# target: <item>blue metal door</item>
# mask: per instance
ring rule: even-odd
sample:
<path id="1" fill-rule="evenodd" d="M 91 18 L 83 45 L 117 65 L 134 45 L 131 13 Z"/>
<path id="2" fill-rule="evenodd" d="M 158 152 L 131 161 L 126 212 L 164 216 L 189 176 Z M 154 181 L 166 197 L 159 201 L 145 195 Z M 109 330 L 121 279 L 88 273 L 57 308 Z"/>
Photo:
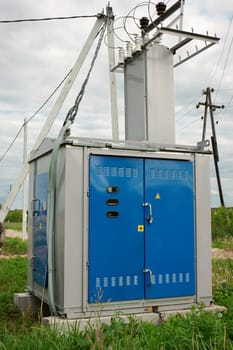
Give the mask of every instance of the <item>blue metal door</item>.
<path id="1" fill-rule="evenodd" d="M 193 163 L 189 161 L 146 159 L 123 157 L 91 155 L 90 160 L 89 240 L 89 275 L 88 298 L 89 302 L 104 301 L 114 301 L 187 296 L 195 294 L 194 220 L 193 171 Z"/>
<path id="2" fill-rule="evenodd" d="M 92 155 L 90 158 L 90 178 L 89 225 L 90 229 L 89 236 L 89 281 L 88 296 L 89 302 L 116 301 L 138 299 L 144 298 L 144 276 L 143 272 L 144 260 L 144 231 L 143 233 L 144 214 L 142 209 L 143 195 L 143 160 L 134 158 L 128 158 L 109 156 L 96 156 Z"/>
<path id="3" fill-rule="evenodd" d="M 193 164 L 191 161 L 163 160 L 145 160 L 145 203 L 149 204 L 145 208 L 145 265 L 145 298 L 160 298 L 184 296 L 190 296 L 195 294 L 195 277 L 194 234 L 194 209 L 193 174 Z M 150 214 L 152 217 L 150 221 Z"/>

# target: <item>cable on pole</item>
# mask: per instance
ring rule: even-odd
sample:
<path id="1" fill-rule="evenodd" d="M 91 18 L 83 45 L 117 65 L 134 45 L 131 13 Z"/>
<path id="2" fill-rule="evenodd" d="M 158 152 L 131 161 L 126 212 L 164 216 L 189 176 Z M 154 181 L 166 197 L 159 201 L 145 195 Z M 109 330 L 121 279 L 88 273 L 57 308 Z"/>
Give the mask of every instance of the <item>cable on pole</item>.
<path id="1" fill-rule="evenodd" d="M 71 73 L 72 69 L 71 69 L 57 86 L 49 96 L 42 104 L 34 113 L 31 117 L 27 119 L 26 123 L 28 124 L 44 107 L 50 100 L 58 90 Z M 25 123 L 26 122 L 24 122 L 9 145 L 6 150 L 2 155 L 0 158 L 0 162 L 4 159 L 16 141 L 24 127 Z"/>
<path id="2" fill-rule="evenodd" d="M 97 14 L 95 15 L 83 15 L 65 16 L 53 17 L 35 18 L 23 19 L 5 20 L 0 20 L 0 24 L 21 23 L 26 22 L 34 22 L 45 21 L 62 20 L 76 19 L 85 18 L 98 18 L 99 15 Z"/>

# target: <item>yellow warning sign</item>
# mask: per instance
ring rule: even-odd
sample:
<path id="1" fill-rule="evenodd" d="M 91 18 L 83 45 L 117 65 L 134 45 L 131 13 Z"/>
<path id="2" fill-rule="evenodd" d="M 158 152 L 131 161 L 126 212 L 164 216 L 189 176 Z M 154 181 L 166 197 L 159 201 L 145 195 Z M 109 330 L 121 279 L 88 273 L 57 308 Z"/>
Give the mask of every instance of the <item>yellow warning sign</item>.
<path id="1" fill-rule="evenodd" d="M 144 232 L 144 225 L 138 225 L 138 232 Z"/>
<path id="2" fill-rule="evenodd" d="M 155 197 L 155 199 L 159 200 L 161 198 L 159 193 L 157 193 Z"/>

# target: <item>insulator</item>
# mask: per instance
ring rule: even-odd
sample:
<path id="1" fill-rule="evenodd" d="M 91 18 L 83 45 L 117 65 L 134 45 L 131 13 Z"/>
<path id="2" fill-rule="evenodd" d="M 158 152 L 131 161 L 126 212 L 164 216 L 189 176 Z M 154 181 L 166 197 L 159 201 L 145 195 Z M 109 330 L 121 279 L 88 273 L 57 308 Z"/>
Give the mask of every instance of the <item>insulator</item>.
<path id="1" fill-rule="evenodd" d="M 131 42 L 127 42 L 126 49 L 126 56 L 127 58 L 131 58 L 133 53 L 133 46 Z"/>
<path id="2" fill-rule="evenodd" d="M 165 12 L 166 8 L 166 4 L 164 2 L 160 2 L 156 5 L 157 15 L 159 16 L 163 14 Z"/>
<path id="3" fill-rule="evenodd" d="M 150 38 L 149 34 L 147 33 L 146 33 L 143 38 L 144 42 L 143 40 L 143 43 L 146 43 Z"/>
<path id="4" fill-rule="evenodd" d="M 149 19 L 146 17 L 142 17 L 140 20 L 140 26 L 142 30 L 146 28 L 147 27 L 149 23 Z"/>
<path id="5" fill-rule="evenodd" d="M 121 47 L 120 46 L 119 53 L 119 64 L 123 64 L 124 62 L 125 56 L 125 52 L 123 48 Z"/>
<path id="6" fill-rule="evenodd" d="M 138 35 L 136 35 L 135 38 L 135 50 L 136 52 L 141 51 L 142 40 L 140 36 Z"/>

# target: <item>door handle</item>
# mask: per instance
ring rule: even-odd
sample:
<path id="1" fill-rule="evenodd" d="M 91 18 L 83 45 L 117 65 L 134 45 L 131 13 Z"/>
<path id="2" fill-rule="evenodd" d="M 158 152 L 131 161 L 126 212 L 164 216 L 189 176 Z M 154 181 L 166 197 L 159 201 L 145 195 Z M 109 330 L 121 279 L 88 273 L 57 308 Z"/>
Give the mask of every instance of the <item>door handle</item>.
<path id="1" fill-rule="evenodd" d="M 152 287 L 152 281 L 153 277 L 152 270 L 150 269 L 144 269 L 143 272 L 145 273 L 149 273 L 150 280 L 150 284 Z"/>
<path id="2" fill-rule="evenodd" d="M 147 219 L 150 225 L 151 224 L 153 223 L 153 218 L 152 207 L 151 203 L 147 202 L 142 204 L 144 207 L 149 207 L 149 217 L 147 217 Z"/>

